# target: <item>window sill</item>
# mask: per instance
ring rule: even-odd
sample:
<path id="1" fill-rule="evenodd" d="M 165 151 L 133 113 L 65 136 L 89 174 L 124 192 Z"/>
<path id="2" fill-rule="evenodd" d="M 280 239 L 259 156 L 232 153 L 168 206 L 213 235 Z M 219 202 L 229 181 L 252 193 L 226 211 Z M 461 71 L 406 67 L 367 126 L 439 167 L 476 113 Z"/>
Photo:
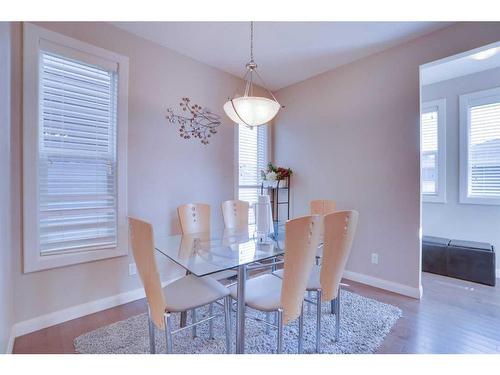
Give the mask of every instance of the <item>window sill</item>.
<path id="1" fill-rule="evenodd" d="M 487 206 L 496 206 L 500 205 L 500 198 L 490 198 L 470 197 L 461 197 L 459 203 L 462 204 L 484 205 Z"/>
<path id="2" fill-rule="evenodd" d="M 28 273 L 69 266 L 84 263 L 124 256 L 128 254 L 128 250 L 127 246 L 120 247 L 109 249 L 80 252 L 55 254 L 48 256 L 39 255 L 32 257 L 28 255 L 25 260 L 23 273 Z M 25 252 L 25 254 L 32 254 L 32 252 Z"/>
<path id="3" fill-rule="evenodd" d="M 422 203 L 438 203 L 445 204 L 447 203 L 446 198 L 446 197 L 435 195 L 428 195 L 422 194 Z"/>

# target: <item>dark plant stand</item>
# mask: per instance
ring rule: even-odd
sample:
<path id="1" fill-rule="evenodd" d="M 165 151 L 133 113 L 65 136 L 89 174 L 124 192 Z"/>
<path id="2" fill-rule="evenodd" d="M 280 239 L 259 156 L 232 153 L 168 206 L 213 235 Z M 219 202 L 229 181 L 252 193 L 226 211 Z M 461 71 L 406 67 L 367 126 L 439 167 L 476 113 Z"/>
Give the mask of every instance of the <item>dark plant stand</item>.
<path id="1" fill-rule="evenodd" d="M 284 217 L 280 217 L 280 207 L 286 205 L 286 220 L 290 220 L 290 195 L 291 181 L 289 176 L 285 180 L 278 180 L 276 187 L 268 187 L 264 186 L 264 182 L 261 183 L 261 194 L 263 196 L 265 189 L 270 196 L 270 200 L 272 211 L 273 223 L 275 234 L 278 230 L 278 226 L 280 222 L 284 221 Z M 286 192 L 286 200 L 280 202 L 280 192 Z M 284 186 L 283 181 L 287 181 L 286 186 Z"/>

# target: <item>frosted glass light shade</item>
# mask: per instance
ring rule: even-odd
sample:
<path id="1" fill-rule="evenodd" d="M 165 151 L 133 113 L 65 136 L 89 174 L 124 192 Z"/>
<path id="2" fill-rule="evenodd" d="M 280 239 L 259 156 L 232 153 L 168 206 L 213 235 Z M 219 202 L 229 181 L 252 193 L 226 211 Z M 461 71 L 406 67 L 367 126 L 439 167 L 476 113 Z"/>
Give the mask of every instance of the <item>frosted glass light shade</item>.
<path id="1" fill-rule="evenodd" d="M 273 100 L 262 97 L 243 96 L 241 97 L 235 98 L 226 102 L 223 107 L 226 113 L 235 123 L 244 124 L 251 126 L 256 126 L 266 124 L 276 116 L 280 108 L 280 104 Z"/>

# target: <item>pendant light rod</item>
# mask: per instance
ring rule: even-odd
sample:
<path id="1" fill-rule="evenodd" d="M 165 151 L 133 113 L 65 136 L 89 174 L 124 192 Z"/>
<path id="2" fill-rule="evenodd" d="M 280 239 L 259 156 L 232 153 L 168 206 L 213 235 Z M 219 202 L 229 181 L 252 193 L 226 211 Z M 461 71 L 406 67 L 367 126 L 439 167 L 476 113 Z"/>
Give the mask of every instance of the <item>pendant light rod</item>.
<path id="1" fill-rule="evenodd" d="M 253 62 L 253 21 L 251 21 L 250 24 L 250 61 Z"/>

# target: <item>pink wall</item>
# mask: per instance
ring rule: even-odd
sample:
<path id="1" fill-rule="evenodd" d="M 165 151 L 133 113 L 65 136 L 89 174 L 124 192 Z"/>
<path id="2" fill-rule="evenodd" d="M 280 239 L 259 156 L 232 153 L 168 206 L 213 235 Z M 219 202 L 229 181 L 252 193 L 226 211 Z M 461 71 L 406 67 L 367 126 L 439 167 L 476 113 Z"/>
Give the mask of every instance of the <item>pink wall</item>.
<path id="1" fill-rule="evenodd" d="M 339 209 L 357 209 L 360 213 L 359 226 L 352 253 L 347 266 L 349 277 L 418 297 L 420 282 L 420 247 L 418 234 L 420 225 L 419 171 L 419 65 L 500 40 L 500 23 L 459 23 L 404 44 L 341 67 L 278 91 L 277 96 L 286 109 L 280 112 L 275 124 L 275 158 L 278 163 L 293 169 L 293 215 L 297 216 L 308 213 L 308 200 L 322 198 L 337 200 Z M 371 255 L 374 251 L 379 254 L 379 265 L 371 264 Z"/>
<path id="2" fill-rule="evenodd" d="M 12 256 L 10 237 L 11 222 L 10 207 L 10 96 L 10 24 L 5 22 L 0 22 L 0 353 L 4 353 L 7 349 L 13 317 L 13 304 L 14 288 L 12 266 Z"/>
<path id="3" fill-rule="evenodd" d="M 156 232 L 167 233 L 179 233 L 175 208 L 182 203 L 194 201 L 211 203 L 213 209 L 213 220 L 221 222 L 220 201 L 233 198 L 234 168 L 234 127 L 223 113 L 222 106 L 225 101 L 242 83 L 240 79 L 180 55 L 172 51 L 105 23 L 38 23 L 38 25 L 66 35 L 127 56 L 130 60 L 129 85 L 128 205 L 130 215 L 140 217 L 153 222 Z M 21 223 L 21 205 L 22 175 L 21 171 L 22 85 L 22 32 L 20 24 L 13 24 L 13 107 L 12 148 L 14 180 L 12 190 L 14 226 L 12 233 L 14 243 L 16 300 L 15 313 L 18 322 L 87 302 L 111 296 L 142 287 L 137 276 L 128 276 L 128 264 L 133 262 L 132 257 L 123 257 L 27 274 L 22 274 Z M 187 141 L 180 138 L 177 131 L 165 118 L 166 108 L 172 106 L 177 109 L 180 98 L 188 95 L 194 102 L 207 107 L 221 115 L 223 122 L 218 133 L 207 147 L 194 140 Z M 163 261 L 160 265 L 163 280 L 174 279 L 183 273 L 176 267 Z"/>

